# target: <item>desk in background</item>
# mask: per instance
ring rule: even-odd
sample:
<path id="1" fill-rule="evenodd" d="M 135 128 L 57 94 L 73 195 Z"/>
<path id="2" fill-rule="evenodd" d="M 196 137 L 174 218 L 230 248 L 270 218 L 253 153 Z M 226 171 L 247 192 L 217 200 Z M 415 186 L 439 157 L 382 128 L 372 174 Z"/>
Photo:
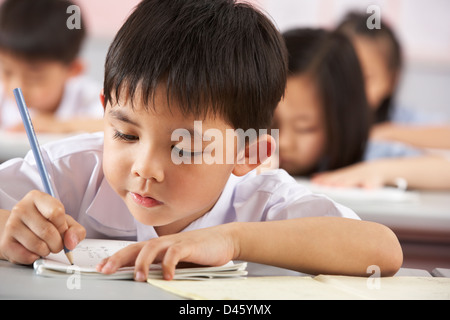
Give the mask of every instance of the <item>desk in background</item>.
<path id="1" fill-rule="evenodd" d="M 296 179 L 299 183 L 303 184 L 316 193 L 322 193 L 342 204 L 352 209 L 364 220 L 377 222 L 387 226 L 395 232 L 401 243 L 404 255 L 404 267 L 423 269 L 430 271 L 437 267 L 450 269 L 450 192 L 409 191 L 387 188 L 373 192 L 353 189 L 346 191 L 342 189 L 326 188 L 312 184 L 308 181 L 303 179 Z"/>
<path id="2" fill-rule="evenodd" d="M 7 161 L 7 160 L 19 157 L 24 157 L 30 149 L 30 145 L 27 137 L 25 132 L 19 133 L 7 132 L 0 130 L 0 163 Z M 39 143 L 41 146 L 46 143 L 54 141 L 71 136 L 72 135 L 56 134 L 38 133 L 37 135 Z"/>

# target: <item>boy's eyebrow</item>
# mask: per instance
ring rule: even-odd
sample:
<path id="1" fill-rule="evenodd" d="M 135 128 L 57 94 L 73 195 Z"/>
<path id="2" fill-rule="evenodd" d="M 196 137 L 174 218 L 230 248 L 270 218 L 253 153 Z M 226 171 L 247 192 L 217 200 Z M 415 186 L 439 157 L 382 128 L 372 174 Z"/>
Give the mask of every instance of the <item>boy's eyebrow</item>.
<path id="1" fill-rule="evenodd" d="M 198 132 L 193 129 L 195 128 L 188 127 L 184 127 L 182 128 L 176 128 L 178 129 L 187 130 L 192 140 L 193 139 L 197 136 L 200 136 L 202 140 L 203 136 L 202 132 Z M 168 129 L 168 134 L 172 134 L 176 129 Z"/>
<path id="2" fill-rule="evenodd" d="M 139 124 L 132 120 L 125 114 L 119 110 L 117 109 L 111 109 L 109 112 L 110 115 L 120 121 L 124 122 L 137 126 L 139 126 Z"/>

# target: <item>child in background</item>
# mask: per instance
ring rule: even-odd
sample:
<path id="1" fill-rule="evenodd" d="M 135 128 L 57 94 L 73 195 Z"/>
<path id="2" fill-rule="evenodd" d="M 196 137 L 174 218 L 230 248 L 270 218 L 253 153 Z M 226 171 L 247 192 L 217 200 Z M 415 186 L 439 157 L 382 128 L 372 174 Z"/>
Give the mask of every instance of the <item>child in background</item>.
<path id="1" fill-rule="evenodd" d="M 369 29 L 366 24 L 367 16 L 363 14 L 350 13 L 336 29 L 346 34 L 352 39 L 361 62 L 365 76 L 366 90 L 369 102 L 374 115 L 374 123 L 371 130 L 370 138 L 363 162 L 329 172 L 325 172 L 315 175 L 312 181 L 319 184 L 340 187 L 352 187 L 377 188 L 387 185 L 396 186 L 398 181 L 412 189 L 443 190 L 450 189 L 450 159 L 443 154 L 432 153 L 422 148 L 450 148 L 450 128 L 443 125 L 418 125 L 418 123 L 432 122 L 433 118 L 424 114 L 419 115 L 397 107 L 393 108 L 393 99 L 400 76 L 402 63 L 401 49 L 399 43 L 391 29 L 385 24 L 381 22 L 381 29 Z"/>
<path id="2" fill-rule="evenodd" d="M 383 20 L 380 24 L 380 29 L 368 29 L 367 24 L 368 14 L 351 12 L 345 16 L 336 29 L 350 37 L 354 45 L 362 66 L 365 79 L 366 92 L 369 104 L 374 113 L 373 124 L 370 135 L 372 140 L 379 140 L 396 141 L 420 148 L 445 148 L 450 149 L 450 125 L 442 121 L 442 117 L 436 114 L 431 114 L 424 112 L 413 111 L 395 104 L 395 94 L 401 77 L 403 61 L 401 46 L 394 32 Z M 384 156 L 381 151 L 380 156 Z"/>
<path id="3" fill-rule="evenodd" d="M 99 86 L 82 76 L 84 69 L 83 61 L 78 57 L 85 35 L 85 26 L 81 18 L 81 29 L 68 29 L 67 22 L 69 15 L 66 11 L 73 3 L 66 0 L 5 0 L 0 8 L 0 128 L 13 131 L 24 130 L 19 112 L 14 99 L 13 89 L 18 87 L 22 89 L 33 120 L 35 130 L 39 132 L 63 133 L 85 131 L 101 131 L 103 110 L 98 100 Z"/>
<path id="4" fill-rule="evenodd" d="M 351 43 L 348 38 L 340 34 L 319 29 L 294 29 L 283 34 L 289 54 L 289 72 L 286 91 L 275 112 L 275 125 L 280 131 L 280 140 L 279 153 L 280 167 L 294 175 L 308 176 L 318 172 L 337 169 L 362 161 L 368 136 L 369 122 L 369 113 L 364 89 L 363 78 L 358 59 Z"/>
<path id="5" fill-rule="evenodd" d="M 285 90 L 287 69 L 287 55 L 282 37 L 267 17 L 247 4 L 228 0 L 144 0 L 136 8 L 116 35 L 106 58 L 103 103 L 105 110 L 104 134 L 86 134 L 44 146 L 43 155 L 49 167 L 59 200 L 37 190 L 42 186 L 31 153 L 24 159 L 9 160 L 0 167 L 0 258 L 19 263 L 30 263 L 39 257 L 66 247 L 72 250 L 83 237 L 135 239 L 141 241 L 120 251 L 100 264 L 97 270 L 110 274 L 125 265 L 135 265 L 135 280 L 145 281 L 149 266 L 152 262 L 161 262 L 165 279 L 172 279 L 176 264 L 181 261 L 205 265 L 220 265 L 232 260 L 244 260 L 288 268 L 308 273 L 367 275 L 367 266 L 378 265 L 382 275 L 393 275 L 402 264 L 401 248 L 393 232 L 380 224 L 359 220 L 354 212 L 322 196 L 312 194 L 281 169 L 257 175 L 254 170 L 272 153 L 274 140 L 270 135 L 263 134 L 241 144 L 219 143 L 212 151 L 206 135 L 220 132 L 224 138 L 230 130 L 267 129 L 271 125 L 273 112 Z M 202 158 L 213 152 L 227 160 L 207 163 Z M 254 143 L 270 152 L 252 154 Z M 180 140 L 171 136 L 180 129 L 187 135 Z M 195 120 L 201 121 L 202 128 L 195 127 Z M 201 144 L 195 143 L 198 136 L 203 138 Z M 184 161 L 175 164 L 173 156 Z"/>

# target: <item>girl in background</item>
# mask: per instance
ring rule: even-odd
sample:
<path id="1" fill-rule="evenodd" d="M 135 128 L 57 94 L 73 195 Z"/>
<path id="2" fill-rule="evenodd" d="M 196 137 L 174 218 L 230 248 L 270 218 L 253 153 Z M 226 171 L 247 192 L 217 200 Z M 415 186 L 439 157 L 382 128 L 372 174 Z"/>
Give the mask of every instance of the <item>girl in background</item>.
<path id="1" fill-rule="evenodd" d="M 279 144 L 279 153 L 280 167 L 294 175 L 309 176 L 318 172 L 338 169 L 362 160 L 368 136 L 369 124 L 369 113 L 365 93 L 363 76 L 357 56 L 350 41 L 344 35 L 319 29 L 295 29 L 283 33 L 289 55 L 289 73 L 286 91 L 275 112 L 275 127 L 280 129 Z"/>
<path id="2" fill-rule="evenodd" d="M 315 176 L 312 181 L 319 184 L 331 186 L 346 187 L 378 188 L 387 185 L 396 185 L 398 181 L 402 181 L 403 187 L 407 186 L 414 189 L 443 190 L 450 189 L 450 157 L 444 153 L 438 154 L 429 152 L 423 148 L 445 148 L 450 149 L 450 126 L 436 124 L 436 119 L 424 113 L 413 112 L 393 104 L 394 96 L 400 76 L 402 64 L 402 57 L 400 44 L 391 29 L 382 22 L 380 29 L 369 29 L 366 24 L 367 16 L 363 14 L 349 13 L 336 30 L 347 35 L 351 39 L 360 60 L 365 78 L 365 86 L 373 121 L 370 134 L 370 138 L 363 162 L 333 171 L 321 173 Z"/>
<path id="3" fill-rule="evenodd" d="M 443 148 L 450 149 L 450 125 L 442 121 L 441 115 L 415 111 L 395 104 L 395 96 L 401 75 L 403 63 L 401 44 L 392 29 L 382 20 L 380 24 L 380 29 L 368 29 L 367 24 L 367 13 L 351 12 L 345 16 L 336 29 L 350 37 L 359 58 L 365 79 L 366 93 L 370 107 L 374 115 L 370 136 L 374 140 L 395 141 L 421 148 Z"/>

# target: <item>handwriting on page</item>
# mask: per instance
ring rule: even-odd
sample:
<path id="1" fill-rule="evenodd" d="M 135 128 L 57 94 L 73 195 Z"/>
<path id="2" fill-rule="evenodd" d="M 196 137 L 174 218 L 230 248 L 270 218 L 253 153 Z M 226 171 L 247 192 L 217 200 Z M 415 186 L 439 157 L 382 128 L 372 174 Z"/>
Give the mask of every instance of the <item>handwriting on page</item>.
<path id="1" fill-rule="evenodd" d="M 116 241 L 112 246 L 110 242 L 108 245 L 100 245 L 100 243 L 91 244 L 90 242 L 83 242 L 73 251 L 74 259 L 75 264 L 84 266 L 85 267 L 94 267 L 102 260 L 112 255 L 116 252 L 130 244 L 130 242 L 124 241 Z"/>

